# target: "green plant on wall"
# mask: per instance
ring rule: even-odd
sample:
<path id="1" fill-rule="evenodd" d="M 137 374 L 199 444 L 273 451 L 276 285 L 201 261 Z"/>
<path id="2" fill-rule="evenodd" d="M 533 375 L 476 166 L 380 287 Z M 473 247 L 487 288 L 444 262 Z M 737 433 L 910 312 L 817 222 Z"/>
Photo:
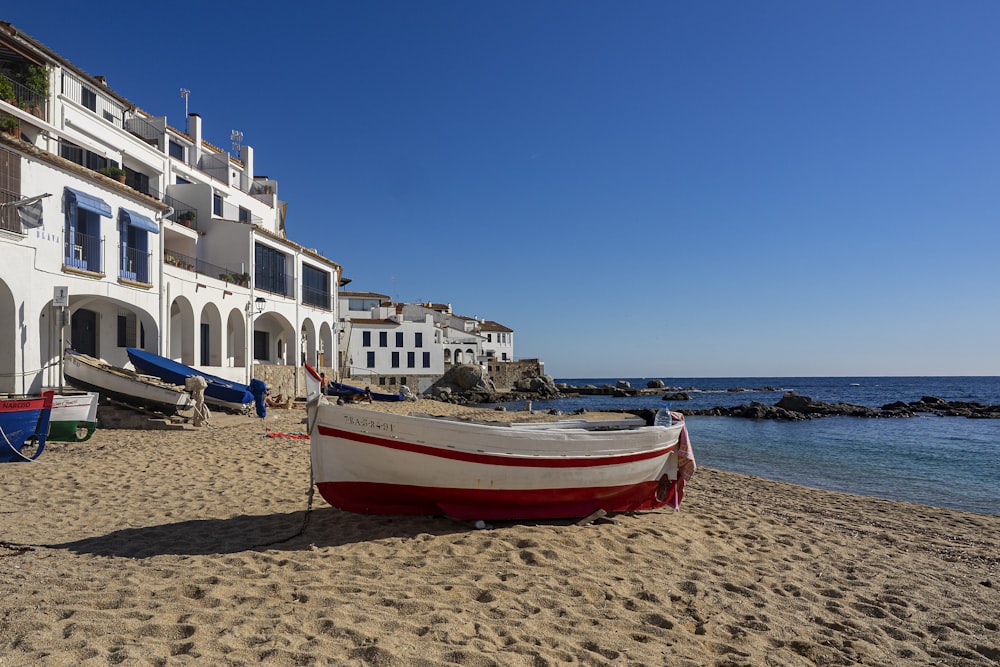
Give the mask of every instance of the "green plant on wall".
<path id="1" fill-rule="evenodd" d="M 18 119 L 8 116 L 0 116 L 0 131 L 8 133 L 12 133 L 19 127 L 19 123 Z"/>
<path id="2" fill-rule="evenodd" d="M 111 166 L 99 170 L 99 173 L 112 178 L 118 178 L 126 176 L 125 170 L 118 167 Z"/>
<path id="3" fill-rule="evenodd" d="M 29 65 L 24 68 L 22 76 L 22 83 L 30 90 L 43 100 L 47 100 L 49 96 L 49 72 L 44 66 L 34 65 Z"/>
<path id="4" fill-rule="evenodd" d="M 13 103 L 15 99 L 15 92 L 12 83 L 4 76 L 0 73 L 0 100 L 7 101 L 5 102 Z"/>

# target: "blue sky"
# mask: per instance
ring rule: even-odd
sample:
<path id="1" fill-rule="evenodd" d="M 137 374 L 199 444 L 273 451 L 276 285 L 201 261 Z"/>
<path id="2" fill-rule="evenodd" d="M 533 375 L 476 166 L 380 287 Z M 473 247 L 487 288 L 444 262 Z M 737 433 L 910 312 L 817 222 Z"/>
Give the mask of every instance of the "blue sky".
<path id="1" fill-rule="evenodd" d="M 447 302 L 460 314 L 490 318 L 515 329 L 517 356 L 541 358 L 554 377 L 865 375 L 1000 375 L 1000 89 L 998 82 L 1000 3 L 991 1 L 757 1 L 406 1 L 308 3 L 309 9 L 253 2 L 178 6 L 155 17 L 136 6 L 109 18 L 80 2 L 55 12 L 50 4 L 18 3 L 0 16 L 111 85 L 144 109 L 183 129 L 182 87 L 190 90 L 189 109 L 202 115 L 207 141 L 228 148 L 233 128 L 255 149 L 256 172 L 278 179 L 280 196 L 289 202 L 288 236 L 342 264 L 353 289 L 384 293 L 400 300 Z"/>

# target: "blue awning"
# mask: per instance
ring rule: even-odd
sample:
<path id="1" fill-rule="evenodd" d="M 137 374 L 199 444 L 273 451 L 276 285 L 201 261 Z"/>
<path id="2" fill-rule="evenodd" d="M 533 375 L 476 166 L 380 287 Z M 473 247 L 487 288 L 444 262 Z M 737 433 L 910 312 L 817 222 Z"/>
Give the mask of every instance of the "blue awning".
<path id="1" fill-rule="evenodd" d="M 104 217 L 112 217 L 112 209 L 106 202 L 98 197 L 67 187 L 65 188 L 67 195 L 75 200 L 78 207 L 95 213 Z"/>
<path id="2" fill-rule="evenodd" d="M 159 234 L 159 227 L 154 221 L 147 217 L 131 210 L 124 208 L 120 208 L 120 218 L 130 225 L 154 234 Z"/>

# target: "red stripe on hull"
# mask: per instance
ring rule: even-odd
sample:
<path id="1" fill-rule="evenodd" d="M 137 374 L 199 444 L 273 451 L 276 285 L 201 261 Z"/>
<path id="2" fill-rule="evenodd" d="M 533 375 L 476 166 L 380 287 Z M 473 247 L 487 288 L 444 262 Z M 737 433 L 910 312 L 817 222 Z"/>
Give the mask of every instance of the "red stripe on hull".
<path id="1" fill-rule="evenodd" d="M 676 443 L 659 449 L 615 456 L 575 456 L 555 457 L 516 455 L 505 456 L 450 449 L 395 440 L 319 425 L 318 430 L 321 435 L 368 444 L 391 449 L 417 453 L 435 457 L 483 464 L 520 467 L 559 468 L 578 468 L 616 465 L 662 457 L 676 448 Z"/>
<path id="2" fill-rule="evenodd" d="M 361 514 L 390 514 L 436 516 L 443 515 L 462 520 L 500 520 L 582 518 L 598 510 L 618 512 L 654 509 L 673 502 L 678 489 L 676 481 L 665 480 L 665 487 L 654 481 L 623 487 L 606 487 L 559 489 L 495 490 L 448 488 L 433 488 L 371 482 L 319 482 L 317 487 L 324 499 L 334 507 Z"/>

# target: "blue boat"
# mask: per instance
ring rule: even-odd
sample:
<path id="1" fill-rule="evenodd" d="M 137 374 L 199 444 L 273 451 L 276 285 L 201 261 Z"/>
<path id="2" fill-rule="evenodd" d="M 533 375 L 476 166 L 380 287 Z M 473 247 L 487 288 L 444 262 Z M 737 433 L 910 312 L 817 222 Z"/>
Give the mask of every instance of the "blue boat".
<path id="1" fill-rule="evenodd" d="M 40 395 L 28 396 L 21 398 L 7 398 L 0 401 L 0 462 L 10 462 L 35 459 L 42 453 L 48 433 L 50 417 L 54 398 L 54 391 L 46 391 Z M 33 452 L 24 452 L 25 443 L 34 444 Z"/>
<path id="2" fill-rule="evenodd" d="M 247 385 L 224 379 L 201 371 L 157 354 L 134 348 L 126 348 L 130 361 L 138 372 L 156 377 L 168 382 L 184 386 L 187 378 L 193 376 L 199 376 L 206 379 L 205 402 L 229 410 L 240 412 L 246 411 L 254 399 Z"/>
<path id="3" fill-rule="evenodd" d="M 330 382 L 325 392 L 328 395 L 336 396 L 347 399 L 360 400 L 364 400 L 370 395 L 373 401 L 377 401 L 392 402 L 405 400 L 400 393 L 393 394 L 370 391 L 369 387 L 364 389 L 338 382 Z"/>

